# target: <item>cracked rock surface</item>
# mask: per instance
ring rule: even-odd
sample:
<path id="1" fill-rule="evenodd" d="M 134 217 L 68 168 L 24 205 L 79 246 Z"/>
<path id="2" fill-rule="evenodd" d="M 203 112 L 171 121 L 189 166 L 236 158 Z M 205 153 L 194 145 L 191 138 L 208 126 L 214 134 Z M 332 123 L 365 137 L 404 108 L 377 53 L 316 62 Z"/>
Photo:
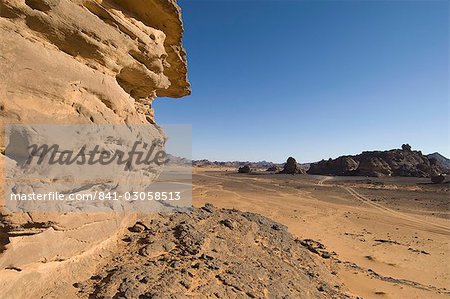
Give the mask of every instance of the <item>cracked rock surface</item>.
<path id="1" fill-rule="evenodd" d="M 206 297 L 227 298 L 343 298 L 347 296 L 339 283 L 322 262 L 289 233 L 285 227 L 257 214 L 225 209 L 218 209 L 208 205 L 202 208 L 186 212 L 156 215 L 156 217 L 142 218 L 125 234 L 115 253 L 105 260 L 90 279 L 75 283 L 74 286 L 79 289 L 78 295 L 83 298 L 202 298 Z"/>

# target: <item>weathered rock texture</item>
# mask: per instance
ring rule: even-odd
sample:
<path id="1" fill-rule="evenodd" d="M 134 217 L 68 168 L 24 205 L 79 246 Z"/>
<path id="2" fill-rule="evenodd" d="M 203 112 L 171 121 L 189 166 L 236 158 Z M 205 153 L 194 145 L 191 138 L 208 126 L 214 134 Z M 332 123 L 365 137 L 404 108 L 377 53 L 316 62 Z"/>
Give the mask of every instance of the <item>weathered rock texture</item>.
<path id="1" fill-rule="evenodd" d="M 433 164 L 437 164 L 440 168 L 444 170 L 446 174 L 450 174 L 450 159 L 447 158 L 440 154 L 436 152 L 425 156 L 430 160 L 430 162 Z"/>
<path id="2" fill-rule="evenodd" d="M 305 172 L 298 164 L 295 158 L 291 157 L 289 157 L 284 165 L 283 169 L 279 172 L 282 174 L 304 174 Z"/>
<path id="3" fill-rule="evenodd" d="M 444 171 L 438 164 L 431 161 L 419 151 L 413 151 L 408 144 L 404 144 L 401 149 L 397 149 L 386 151 L 376 151 L 364 152 L 358 155 L 352 156 L 342 156 L 336 159 L 323 160 L 319 162 L 311 164 L 307 174 L 334 175 L 350 175 L 371 176 L 395 176 L 418 177 L 428 177 L 439 174 L 444 173 Z"/>
<path id="4" fill-rule="evenodd" d="M 3 126 L 8 124 L 140 124 L 148 126 L 148 135 L 164 140 L 164 134 L 154 121 L 152 102 L 157 96 L 180 97 L 190 94 L 190 87 L 187 78 L 186 55 L 181 42 L 183 30 L 179 8 L 174 0 L 0 0 L 0 81 L 1 167 L 14 161 L 6 160 L 4 154 L 5 143 Z M 11 298 L 51 296 L 75 273 L 87 273 L 91 264 L 82 261 L 92 258 L 91 254 L 107 247 L 112 241 L 120 228 L 132 218 L 128 215 L 116 214 L 50 213 L 15 214 L 3 209 L 0 202 L 0 297 Z M 4 192 L 2 182 L 0 193 L 3 198 Z M 53 289 L 52 293 L 47 289 L 50 284 Z"/>
<path id="5" fill-rule="evenodd" d="M 116 250 L 121 253 L 113 255 L 88 279 L 75 284 L 83 298 L 247 298 L 347 298 L 342 286 L 330 273 L 332 271 L 326 267 L 307 248 L 312 246 L 308 240 L 302 241 L 294 239 L 285 227 L 257 214 L 242 212 L 235 210 L 217 209 L 209 204 L 201 209 L 194 209 L 188 213 L 176 213 L 141 219 L 133 225 Z"/>
<path id="6" fill-rule="evenodd" d="M 158 96 L 180 97 L 191 93 L 186 78 L 186 58 L 181 43 L 182 29 L 179 10 L 174 1 L 164 0 L 137 1 L 51 0 L 1 0 L 0 26 L 2 39 L 0 64 L 3 71 L 1 81 L 1 109 L 2 123 L 113 123 L 142 123 L 153 122 L 152 101 Z"/>

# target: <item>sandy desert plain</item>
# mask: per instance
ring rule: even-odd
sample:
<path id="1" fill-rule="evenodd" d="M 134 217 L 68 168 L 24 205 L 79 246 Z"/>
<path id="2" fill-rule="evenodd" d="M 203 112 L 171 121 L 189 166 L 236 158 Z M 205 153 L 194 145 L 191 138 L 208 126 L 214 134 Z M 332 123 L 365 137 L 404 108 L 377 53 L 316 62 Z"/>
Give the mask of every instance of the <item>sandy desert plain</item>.
<path id="1" fill-rule="evenodd" d="M 448 182 L 436 185 L 429 183 L 429 179 L 391 177 L 387 178 L 345 177 L 336 177 L 313 175 L 270 174 L 262 171 L 251 174 L 238 174 L 235 169 L 212 167 L 195 167 L 193 177 L 193 194 L 194 206 L 202 206 L 207 202 L 219 207 L 255 212 L 270 218 L 286 226 L 293 235 L 300 239 L 311 239 L 317 242 L 314 247 L 333 275 L 337 276 L 344 284 L 351 294 L 365 298 L 448 298 L 450 294 L 448 282 L 450 273 L 449 254 L 450 227 L 449 222 L 449 202 L 450 186 Z"/>

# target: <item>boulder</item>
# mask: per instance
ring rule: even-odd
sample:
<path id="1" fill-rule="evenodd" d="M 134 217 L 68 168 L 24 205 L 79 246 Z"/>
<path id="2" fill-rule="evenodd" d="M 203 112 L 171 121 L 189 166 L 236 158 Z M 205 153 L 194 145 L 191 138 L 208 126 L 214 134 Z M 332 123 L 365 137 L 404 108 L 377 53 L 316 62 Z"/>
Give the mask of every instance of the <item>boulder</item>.
<path id="1" fill-rule="evenodd" d="M 289 157 L 284 165 L 284 167 L 282 171 L 278 173 L 285 174 L 304 174 L 305 172 L 297 163 L 295 158 L 291 157 Z"/>
<path id="2" fill-rule="evenodd" d="M 402 150 L 405 151 L 406 151 L 410 152 L 411 150 L 411 146 L 408 144 L 403 144 L 402 146 Z"/>
<path id="3" fill-rule="evenodd" d="M 239 173 L 250 173 L 251 171 L 251 169 L 249 165 L 243 165 L 245 166 L 239 167 L 238 172 Z"/>

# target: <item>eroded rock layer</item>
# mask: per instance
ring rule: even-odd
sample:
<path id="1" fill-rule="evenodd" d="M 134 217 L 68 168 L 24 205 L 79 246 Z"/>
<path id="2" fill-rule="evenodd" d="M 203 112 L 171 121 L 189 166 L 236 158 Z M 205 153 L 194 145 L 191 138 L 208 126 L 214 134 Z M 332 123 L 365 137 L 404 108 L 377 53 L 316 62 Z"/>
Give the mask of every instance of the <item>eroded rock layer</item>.
<path id="1" fill-rule="evenodd" d="M 174 0 L 0 0 L 0 122 L 0 166 L 5 174 L 5 164 L 15 162 L 4 157 L 6 141 L 3 127 L 8 124 L 134 124 L 148 126 L 148 136 L 155 139 L 165 140 L 164 132 L 155 124 L 152 106 L 152 101 L 159 96 L 180 98 L 191 93 L 187 76 L 186 55 L 182 45 L 182 26 L 180 10 Z M 12 213 L 2 207 L 4 192 L 4 181 L 0 191 L 0 283 L 2 290 L 0 297 L 11 298 L 29 295 L 31 289 L 36 297 L 49 295 L 45 285 L 53 285 L 54 290 L 66 283 L 66 279 L 75 273 L 83 273 L 89 270 L 89 255 L 109 246 L 120 229 L 134 218 L 129 215 L 109 213 Z"/>
<path id="2" fill-rule="evenodd" d="M 180 97 L 191 93 L 186 77 L 186 56 L 181 44 L 182 28 L 178 6 L 173 1 L 165 0 L 135 1 L 53 0 L 1 0 L 0 30 L 2 38 L 0 64 L 3 71 L 1 81 L 1 111 L 2 123 L 120 123 L 140 123 L 153 122 L 153 111 L 150 105 L 156 96 Z"/>

